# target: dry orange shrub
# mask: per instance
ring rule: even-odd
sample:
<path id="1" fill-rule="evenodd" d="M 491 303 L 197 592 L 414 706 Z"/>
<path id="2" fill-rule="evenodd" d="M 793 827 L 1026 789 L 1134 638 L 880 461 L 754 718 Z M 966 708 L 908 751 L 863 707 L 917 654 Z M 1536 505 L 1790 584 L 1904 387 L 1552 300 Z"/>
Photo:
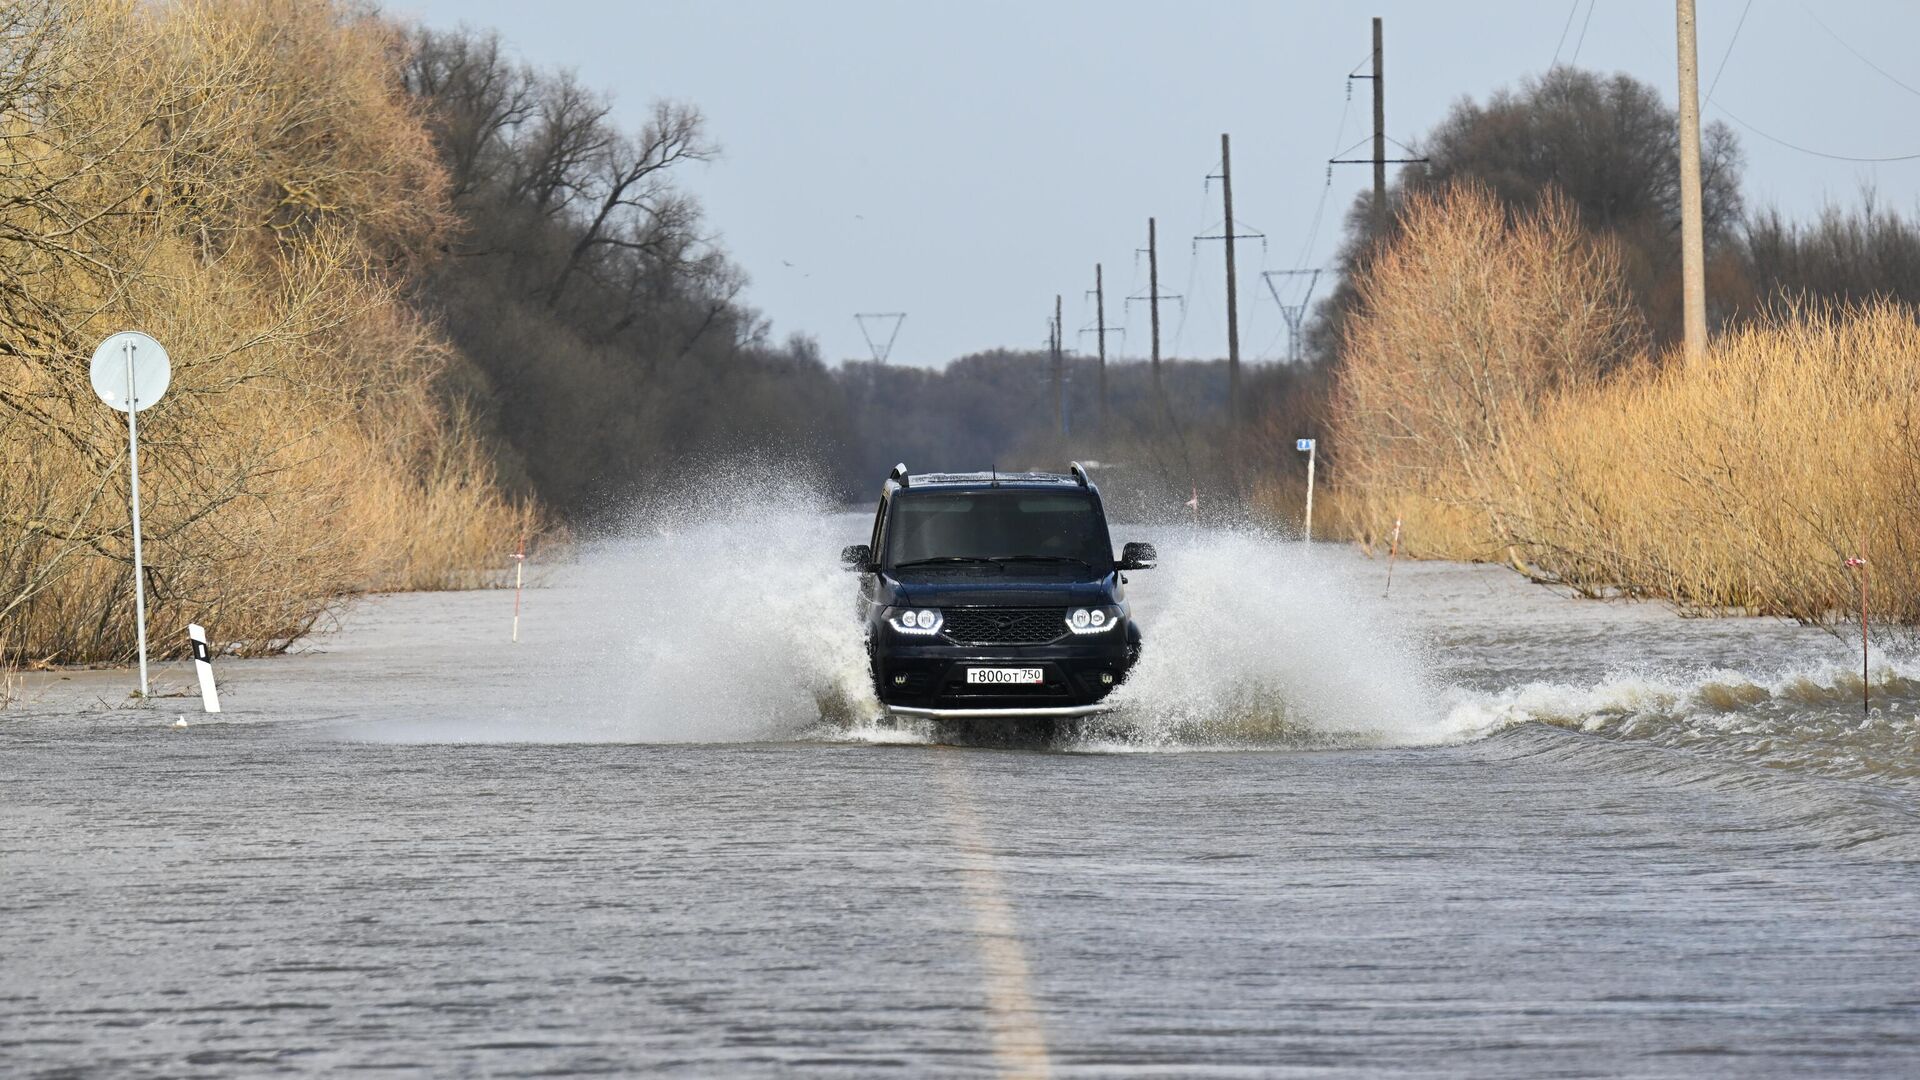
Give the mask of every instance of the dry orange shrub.
<path id="1" fill-rule="evenodd" d="M 92 344 L 116 328 L 141 327 L 168 345 L 176 371 L 167 399 L 142 415 L 142 490 L 152 634 L 161 651 L 179 651 L 189 618 L 246 652 L 274 651 L 310 629 L 342 596 L 365 589 L 470 585 L 498 566 L 534 513 L 501 497 L 484 443 L 435 388 L 451 351 L 401 300 L 399 273 L 429 250 L 446 224 L 442 179 L 420 125 L 397 87 L 398 37 L 388 25 L 344 4 L 227 0 L 150 4 L 111 0 L 11 4 L 0 21 L 0 349 L 0 634 L 12 656 L 73 662 L 126 657 L 133 641 L 124 418 L 93 399 L 85 371 Z"/>
<path id="2" fill-rule="evenodd" d="M 1352 324 L 1336 396 L 1341 526 L 1360 539 L 1383 537 L 1396 516 L 1408 522 L 1403 549 L 1417 555 L 1510 561 L 1525 573 L 1571 585 L 1585 594 L 1657 597 L 1695 611 L 1743 611 L 1823 623 L 1856 609 L 1858 580 L 1844 562 L 1865 543 L 1874 578 L 1877 619 L 1920 623 L 1920 328 L 1913 310 L 1887 303 L 1848 309 L 1787 309 L 1720 337 L 1699 362 L 1650 362 L 1608 246 L 1590 241 L 1558 208 L 1509 222 L 1483 193 L 1467 190 L 1411 204 L 1404 239 L 1377 261 L 1361 284 L 1365 308 Z"/>
<path id="3" fill-rule="evenodd" d="M 1444 193 L 1413 196 L 1404 212 L 1400 241 L 1379 255 L 1358 282 L 1360 310 L 1349 322 L 1332 404 L 1343 525 L 1364 538 L 1385 536 L 1396 518 L 1406 519 L 1406 544 L 1421 555 L 1458 558 L 1488 558 L 1507 544 L 1506 498 L 1516 471 L 1513 431 L 1546 396 L 1591 385 L 1636 354 L 1645 339 L 1620 280 L 1618 254 L 1609 246 L 1592 244 L 1563 200 L 1546 198 L 1538 211 L 1513 222 L 1490 192 L 1465 185 Z"/>

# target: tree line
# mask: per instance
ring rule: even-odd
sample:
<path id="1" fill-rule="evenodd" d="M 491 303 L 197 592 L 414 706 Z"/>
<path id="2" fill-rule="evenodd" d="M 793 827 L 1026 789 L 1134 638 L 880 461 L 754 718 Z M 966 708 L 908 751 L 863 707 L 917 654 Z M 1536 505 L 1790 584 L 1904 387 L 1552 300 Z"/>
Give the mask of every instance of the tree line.
<path id="1" fill-rule="evenodd" d="M 1402 171 L 1378 217 L 1364 191 L 1348 212 L 1335 287 L 1310 320 L 1308 370 L 1269 373 L 1249 386 L 1251 425 L 1225 423 L 1224 364 L 1199 361 L 1166 365 L 1157 392 L 1144 364 L 1114 363 L 1109 424 L 1099 427 L 1090 358 L 1067 362 L 1068 432 L 1053 413 L 1046 355 L 1005 349 L 955 359 L 938 372 L 825 362 L 804 333 L 778 341 L 748 301 L 748 280 L 708 238 L 684 167 L 716 153 L 703 117 L 689 103 L 654 102 L 636 126 L 618 124 L 613 103 L 564 72 L 539 70 L 512 59 L 493 33 L 423 30 L 415 33 L 404 85 L 421 101 L 460 224 L 444 252 L 417 280 L 417 295 L 475 369 L 469 398 L 501 443 L 508 481 L 575 520 L 615 510 L 684 469 L 740 452 L 804 461 L 835 492 L 862 492 L 897 459 L 963 467 L 1044 462 L 1068 453 L 1139 463 L 1164 495 L 1213 484 L 1237 496 L 1298 482 L 1298 464 L 1260 440 L 1322 429 L 1361 279 L 1373 255 L 1399 236 L 1408 200 L 1470 182 L 1483 185 L 1511 218 L 1556 199 L 1581 233 L 1616 245 L 1635 323 L 1656 350 L 1678 339 L 1681 315 L 1677 117 L 1655 88 L 1626 76 L 1559 67 L 1480 102 L 1465 100 L 1416 145 L 1429 163 Z M 1740 143 L 1723 123 L 1704 129 L 1704 198 L 1711 319 L 1724 331 L 1791 299 L 1920 299 L 1920 228 L 1870 199 L 1803 224 L 1744 205 Z"/>

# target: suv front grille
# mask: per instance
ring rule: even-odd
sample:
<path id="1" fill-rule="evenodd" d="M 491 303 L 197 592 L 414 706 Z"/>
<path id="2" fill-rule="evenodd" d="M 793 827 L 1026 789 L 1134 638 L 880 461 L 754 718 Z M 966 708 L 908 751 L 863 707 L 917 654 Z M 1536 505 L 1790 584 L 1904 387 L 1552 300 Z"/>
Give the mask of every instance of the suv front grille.
<path id="1" fill-rule="evenodd" d="M 958 643 L 976 645 L 1045 644 L 1066 634 L 1065 610 L 1058 608 L 1003 608 L 953 609 L 943 610 L 945 636 Z"/>

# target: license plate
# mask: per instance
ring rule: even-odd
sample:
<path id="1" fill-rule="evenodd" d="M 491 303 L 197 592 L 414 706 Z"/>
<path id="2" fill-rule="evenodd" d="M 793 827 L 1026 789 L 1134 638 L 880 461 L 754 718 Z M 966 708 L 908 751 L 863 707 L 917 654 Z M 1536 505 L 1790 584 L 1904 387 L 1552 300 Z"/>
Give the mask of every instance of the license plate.
<path id="1" fill-rule="evenodd" d="M 1043 670 L 1039 668 L 968 668 L 966 681 L 970 684 L 1039 684 L 1044 682 Z"/>

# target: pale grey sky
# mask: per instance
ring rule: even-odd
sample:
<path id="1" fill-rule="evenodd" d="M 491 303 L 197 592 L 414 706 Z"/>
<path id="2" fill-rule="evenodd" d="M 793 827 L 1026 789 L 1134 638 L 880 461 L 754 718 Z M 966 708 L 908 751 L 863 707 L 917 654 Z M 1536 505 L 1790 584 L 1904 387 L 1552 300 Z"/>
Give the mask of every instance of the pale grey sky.
<path id="1" fill-rule="evenodd" d="M 1257 361 L 1284 355 L 1284 325 L 1258 271 L 1328 264 L 1351 196 L 1371 179 L 1367 166 L 1336 166 L 1328 189 L 1326 159 L 1370 134 L 1369 83 L 1345 78 L 1369 57 L 1369 17 L 1385 17 L 1388 134 L 1410 143 L 1464 94 L 1478 98 L 1560 60 L 1642 78 L 1675 97 L 1674 5 L 1663 0 L 1334 3 L 996 0 L 974 3 L 417 0 L 388 0 L 393 13 L 439 27 L 494 27 L 527 62 L 571 68 L 637 122 L 648 102 L 664 96 L 698 104 L 724 154 L 682 178 L 706 205 L 710 227 L 752 280 L 746 300 L 772 318 L 778 337 L 797 330 L 817 337 L 829 361 L 867 355 L 854 312 L 908 311 L 893 361 L 934 365 L 981 348 L 1042 345 L 1055 293 L 1064 293 L 1069 333 L 1093 323 L 1093 264 L 1106 264 L 1109 320 L 1127 327 L 1109 346 L 1135 356 L 1147 349 L 1145 306 L 1122 298 L 1145 291 L 1145 219 L 1159 217 L 1162 291 L 1188 294 L 1188 308 L 1164 308 L 1163 344 L 1173 356 L 1225 355 L 1223 260 L 1218 244 L 1191 240 L 1218 227 L 1218 134 L 1232 133 L 1236 217 L 1269 237 L 1240 247 L 1242 352 Z M 1810 217 L 1828 200 L 1851 202 L 1870 183 L 1889 206 L 1916 209 L 1920 160 L 1874 164 L 1826 159 L 1775 144 L 1730 119 L 1728 112 L 1780 139 L 1829 154 L 1869 158 L 1920 154 L 1920 3 L 1699 0 L 1701 89 L 1719 77 L 1706 116 L 1732 123 L 1747 154 L 1747 201 Z"/>

